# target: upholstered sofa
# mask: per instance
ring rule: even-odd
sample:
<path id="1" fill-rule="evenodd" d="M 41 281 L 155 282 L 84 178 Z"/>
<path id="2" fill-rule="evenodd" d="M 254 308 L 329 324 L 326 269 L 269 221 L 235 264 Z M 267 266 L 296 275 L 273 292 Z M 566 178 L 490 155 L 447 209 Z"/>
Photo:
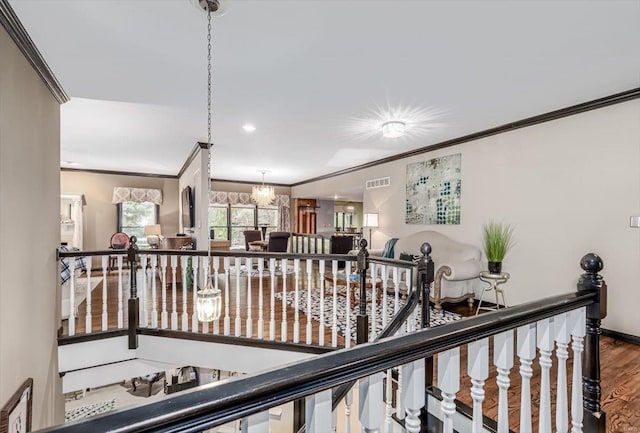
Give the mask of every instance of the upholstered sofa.
<path id="1" fill-rule="evenodd" d="M 399 238 L 394 247 L 394 258 L 399 260 L 400 254 L 405 253 L 419 255 L 421 245 L 425 242 L 429 242 L 432 247 L 431 256 L 435 266 L 435 279 L 432 289 L 430 299 L 437 311 L 441 310 L 443 302 L 459 302 L 466 299 L 470 307 L 473 307 L 474 295 L 474 285 L 482 268 L 481 251 L 477 247 L 456 241 L 436 231 L 421 231 L 405 237 Z M 373 249 L 369 251 L 370 255 L 382 255 L 383 249 Z"/>

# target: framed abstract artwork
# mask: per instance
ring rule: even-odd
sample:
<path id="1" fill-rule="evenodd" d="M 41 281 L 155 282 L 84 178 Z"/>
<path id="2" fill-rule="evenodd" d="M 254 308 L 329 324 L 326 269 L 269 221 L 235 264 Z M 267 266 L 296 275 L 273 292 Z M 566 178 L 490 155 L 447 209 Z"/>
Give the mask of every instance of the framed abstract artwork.
<path id="1" fill-rule="evenodd" d="M 461 154 L 454 154 L 407 165 L 406 182 L 406 209 L 405 220 L 406 224 L 460 224 L 461 170 Z"/>
<path id="2" fill-rule="evenodd" d="M 28 378 L 18 389 L 0 410 L 0 433 L 26 433 L 31 431 L 32 417 L 32 408 L 33 378 Z"/>

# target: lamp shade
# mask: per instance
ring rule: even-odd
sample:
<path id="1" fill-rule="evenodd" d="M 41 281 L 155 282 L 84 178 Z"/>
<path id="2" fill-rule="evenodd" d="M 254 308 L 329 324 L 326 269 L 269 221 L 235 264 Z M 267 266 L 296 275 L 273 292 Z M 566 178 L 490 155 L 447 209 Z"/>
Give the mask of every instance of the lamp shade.
<path id="1" fill-rule="evenodd" d="M 364 213 L 364 216 L 363 227 L 377 227 L 379 226 L 378 217 L 378 213 Z"/>
<path id="2" fill-rule="evenodd" d="M 161 225 L 159 224 L 151 224 L 153 225 L 148 225 L 144 226 L 144 236 L 148 236 L 152 235 L 161 236 Z"/>

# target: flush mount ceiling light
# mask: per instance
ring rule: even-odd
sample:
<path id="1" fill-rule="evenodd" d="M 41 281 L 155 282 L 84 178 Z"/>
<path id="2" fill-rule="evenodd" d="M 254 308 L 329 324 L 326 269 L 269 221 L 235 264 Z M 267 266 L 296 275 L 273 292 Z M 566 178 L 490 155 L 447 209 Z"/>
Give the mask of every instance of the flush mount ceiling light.
<path id="1" fill-rule="evenodd" d="M 394 120 L 383 123 L 381 127 L 382 131 L 382 135 L 386 138 L 397 138 L 401 137 L 405 134 L 406 128 L 406 124 L 402 121 Z"/>
<path id="2" fill-rule="evenodd" d="M 245 132 L 250 133 L 254 132 L 256 129 L 257 128 L 253 125 L 251 124 L 244 124 L 242 127 Z"/>
<path id="3" fill-rule="evenodd" d="M 446 114 L 444 110 L 433 107 L 392 106 L 388 100 L 386 106 L 376 105 L 365 117 L 347 119 L 344 123 L 344 130 L 346 134 L 357 139 L 368 140 L 382 137 L 392 139 L 402 138 L 403 140 L 428 136 L 432 132 L 447 125 L 438 120 Z"/>
<path id="4" fill-rule="evenodd" d="M 267 170 L 261 170 L 258 172 L 262 173 L 262 185 L 257 185 L 253 186 L 252 191 L 251 198 L 259 207 L 263 207 L 271 205 L 275 198 L 275 194 L 274 187 L 270 185 L 265 185 L 264 180 L 265 173 L 270 172 Z"/>

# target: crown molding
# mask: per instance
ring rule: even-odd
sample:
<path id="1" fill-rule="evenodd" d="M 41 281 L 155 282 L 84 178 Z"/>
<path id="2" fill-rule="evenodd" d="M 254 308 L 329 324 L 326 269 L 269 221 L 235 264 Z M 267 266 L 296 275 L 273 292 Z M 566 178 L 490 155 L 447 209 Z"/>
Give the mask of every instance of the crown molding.
<path id="1" fill-rule="evenodd" d="M 391 162 L 449 147 L 475 140 L 554 120 L 636 99 L 640 97 L 640 87 L 619 93 L 561 109 L 545 113 L 467 135 L 391 156 L 356 166 L 312 178 L 291 184 L 291 188 L 297 186 L 322 180 Z"/>
<path id="2" fill-rule="evenodd" d="M 91 169 L 61 167 L 59 171 L 78 172 L 82 172 L 99 174 L 112 175 L 122 175 L 129 176 L 146 177 L 163 178 L 176 179 L 179 177 L 175 175 L 159 174 L 136 172 L 129 172 L 109 170 Z"/>
<path id="3" fill-rule="evenodd" d="M 62 104 L 69 101 L 69 97 L 35 45 L 7 0 L 0 0 L 0 22 L 14 42 L 32 66 L 59 104 Z"/>

